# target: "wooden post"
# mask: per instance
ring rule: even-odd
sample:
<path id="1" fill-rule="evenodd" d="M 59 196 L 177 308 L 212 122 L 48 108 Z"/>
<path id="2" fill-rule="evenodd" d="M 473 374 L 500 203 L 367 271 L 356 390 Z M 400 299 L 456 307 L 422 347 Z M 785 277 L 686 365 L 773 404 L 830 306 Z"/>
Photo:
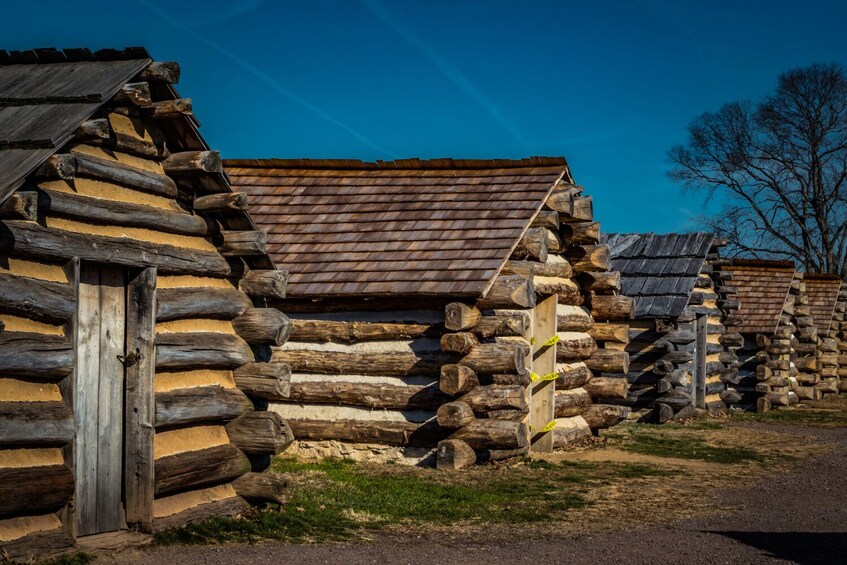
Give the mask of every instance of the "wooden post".
<path id="1" fill-rule="evenodd" d="M 77 351 L 78 319 L 77 306 L 78 302 L 80 271 L 80 259 L 75 257 L 64 266 L 65 273 L 74 293 L 74 308 L 72 317 L 65 325 L 65 331 L 72 343 L 73 351 Z M 78 378 L 78 364 L 74 362 L 72 373 L 61 381 L 59 385 L 63 403 L 74 413 L 76 392 L 75 384 Z M 73 504 L 69 504 L 57 514 L 66 533 L 72 538 L 76 539 L 76 519 Z M 62 452 L 65 463 L 75 475 L 75 458 L 76 438 L 62 448 Z"/>
<path id="2" fill-rule="evenodd" d="M 140 525 L 145 531 L 152 527 L 154 488 L 154 447 L 155 403 L 154 399 L 156 290 L 157 272 L 155 267 L 147 267 L 129 282 L 127 294 L 127 351 L 131 354 L 137 351 L 137 361 L 126 368 L 125 455 L 124 485 L 125 491 L 126 521 Z"/>
<path id="3" fill-rule="evenodd" d="M 541 377 L 555 372 L 557 345 L 547 346 L 543 343 L 555 336 L 557 331 L 557 296 L 553 295 L 538 304 L 533 311 L 533 333 L 531 371 Z M 552 452 L 554 447 L 554 434 L 548 432 L 542 433 L 538 432 L 555 419 L 555 380 L 539 380 L 532 386 L 530 412 L 531 440 L 530 451 L 536 453 Z"/>
<path id="4" fill-rule="evenodd" d="M 699 315 L 696 320 L 696 338 L 695 361 L 695 378 L 692 383 L 696 387 L 692 396 L 695 400 L 695 407 L 705 409 L 706 383 L 707 326 L 708 322 L 708 316 L 704 315 Z"/>

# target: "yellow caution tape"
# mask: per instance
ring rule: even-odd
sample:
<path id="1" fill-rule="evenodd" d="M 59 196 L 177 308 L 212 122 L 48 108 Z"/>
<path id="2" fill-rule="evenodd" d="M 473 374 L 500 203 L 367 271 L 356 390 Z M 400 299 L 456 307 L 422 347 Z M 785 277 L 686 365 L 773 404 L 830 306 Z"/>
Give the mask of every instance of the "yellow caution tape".
<path id="1" fill-rule="evenodd" d="M 560 338 L 558 334 L 553 336 L 546 341 L 544 342 L 543 346 L 547 347 L 552 346 L 559 342 Z"/>
<path id="2" fill-rule="evenodd" d="M 558 378 L 558 373 L 556 372 L 549 373 L 545 375 L 541 376 L 533 372 L 530 374 L 532 382 L 545 381 L 550 381 L 554 380 Z"/>
<path id="3" fill-rule="evenodd" d="M 535 337 L 531 337 L 530 340 L 530 344 L 533 345 L 534 345 L 537 341 Z"/>
<path id="4" fill-rule="evenodd" d="M 534 433 L 546 433 L 552 431 L 556 426 L 556 421 L 552 420 L 542 428 L 536 432 L 537 431 L 530 429 Z"/>

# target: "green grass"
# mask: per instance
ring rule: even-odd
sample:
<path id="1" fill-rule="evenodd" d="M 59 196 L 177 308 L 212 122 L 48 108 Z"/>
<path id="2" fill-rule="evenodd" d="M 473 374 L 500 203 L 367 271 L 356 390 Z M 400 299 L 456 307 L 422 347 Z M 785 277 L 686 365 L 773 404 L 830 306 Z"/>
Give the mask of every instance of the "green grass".
<path id="1" fill-rule="evenodd" d="M 811 427 L 847 427 L 847 406 L 842 398 L 834 401 L 820 402 L 807 402 L 805 406 L 793 409 L 777 409 L 764 413 L 732 412 L 732 421 L 750 421 L 771 424 L 793 425 Z"/>
<path id="2" fill-rule="evenodd" d="M 648 465 L 577 463 L 558 464 L 536 459 L 528 459 L 507 465 L 483 466 L 454 473 L 412 467 L 357 464 L 348 460 L 331 460 L 309 463 L 288 459 L 277 459 L 271 470 L 289 478 L 291 500 L 285 507 L 253 511 L 241 518 L 216 518 L 194 525 L 157 534 L 156 541 L 161 544 L 195 544 L 284 540 L 297 542 L 350 539 L 374 530 L 415 525 L 446 526 L 458 523 L 471 524 L 534 524 L 551 520 L 588 505 L 587 489 L 601 487 L 621 478 L 638 479 L 666 473 Z"/>
<path id="3" fill-rule="evenodd" d="M 657 457 L 690 459 L 722 464 L 736 464 L 751 461 L 764 462 L 764 458 L 761 454 L 748 449 L 733 447 L 717 447 L 708 444 L 698 437 L 673 437 L 647 432 L 634 432 L 629 435 L 628 441 L 622 448 L 628 451 Z"/>

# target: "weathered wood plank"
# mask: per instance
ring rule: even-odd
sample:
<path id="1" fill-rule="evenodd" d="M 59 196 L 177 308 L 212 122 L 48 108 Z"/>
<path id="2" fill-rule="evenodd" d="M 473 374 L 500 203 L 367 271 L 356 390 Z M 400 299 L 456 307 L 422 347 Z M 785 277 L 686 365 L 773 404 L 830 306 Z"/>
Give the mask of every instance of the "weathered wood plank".
<path id="1" fill-rule="evenodd" d="M 162 333 L 157 335 L 156 356 L 156 370 L 167 369 L 171 370 L 204 368 L 233 369 L 245 364 L 256 361 L 254 355 L 248 344 L 242 339 L 234 335 L 220 333 L 196 333 Z"/>
<path id="2" fill-rule="evenodd" d="M 74 437 L 74 423 L 72 410 L 62 402 L 0 402 L 0 445 L 7 446 L 34 446 L 51 445 L 62 446 L 72 441 Z"/>
<path id="3" fill-rule="evenodd" d="M 179 389 L 157 393 L 155 397 L 156 412 L 155 417 L 156 429 L 192 423 L 222 421 L 231 420 L 245 413 L 253 410 L 253 404 L 239 389 L 229 389 L 215 385 L 183 389 Z"/>
<path id="4" fill-rule="evenodd" d="M 224 483 L 232 480 L 250 471 L 250 462 L 241 450 L 232 445 L 228 444 L 199 450 L 184 452 L 160 458 L 155 461 L 155 488 L 157 497 L 178 491 Z"/>

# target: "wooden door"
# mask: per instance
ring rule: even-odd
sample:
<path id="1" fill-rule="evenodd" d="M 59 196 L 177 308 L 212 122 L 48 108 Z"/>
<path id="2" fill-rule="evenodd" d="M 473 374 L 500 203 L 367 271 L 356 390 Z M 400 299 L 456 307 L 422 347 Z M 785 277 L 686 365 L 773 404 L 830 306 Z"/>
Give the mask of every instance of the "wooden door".
<path id="1" fill-rule="evenodd" d="M 696 320 L 696 334 L 694 365 L 694 371 L 695 377 L 693 381 L 695 388 L 694 395 L 695 407 L 705 409 L 706 373 L 707 339 L 708 319 L 707 315 L 699 315 Z"/>
<path id="2" fill-rule="evenodd" d="M 118 530 L 124 526 L 122 499 L 123 457 L 123 416 L 124 367 L 120 357 L 125 356 L 126 283 L 123 269 L 82 262 L 79 275 L 77 326 L 77 354 L 75 408 L 76 437 L 75 448 L 75 473 L 76 477 L 75 508 L 77 536 Z"/>
<path id="3" fill-rule="evenodd" d="M 548 377 L 555 372 L 556 358 L 556 343 L 549 343 L 557 334 L 557 296 L 554 295 L 537 304 L 533 312 L 531 371 L 536 378 L 531 386 L 530 422 L 531 432 L 530 452 L 548 453 L 554 450 L 554 437 L 552 431 L 544 429 L 555 419 L 555 380 Z"/>

